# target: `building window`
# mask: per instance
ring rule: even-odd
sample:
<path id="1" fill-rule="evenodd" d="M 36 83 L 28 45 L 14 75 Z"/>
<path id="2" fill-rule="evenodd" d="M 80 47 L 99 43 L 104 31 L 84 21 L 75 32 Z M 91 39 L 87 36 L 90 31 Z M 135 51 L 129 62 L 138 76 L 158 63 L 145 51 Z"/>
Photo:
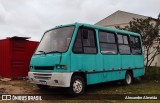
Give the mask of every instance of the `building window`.
<path id="1" fill-rule="evenodd" d="M 119 34 L 117 35 L 118 39 L 119 51 L 120 54 L 130 54 L 130 49 L 128 37 L 127 35 L 123 35 Z"/>
<path id="2" fill-rule="evenodd" d="M 130 42 L 131 46 L 132 54 L 142 54 L 141 45 L 140 38 L 135 36 L 130 36 Z"/>
<path id="3" fill-rule="evenodd" d="M 99 35 L 100 47 L 102 55 L 103 54 L 117 54 L 117 50 L 118 52 L 117 47 L 115 36 L 115 34 L 113 33 L 101 31 L 100 30 Z"/>
<path id="4" fill-rule="evenodd" d="M 76 37 L 73 49 L 74 54 L 75 53 L 84 53 L 88 54 L 97 53 L 96 40 L 95 32 L 94 29 L 84 28 L 80 28 L 78 31 L 77 37 Z"/>

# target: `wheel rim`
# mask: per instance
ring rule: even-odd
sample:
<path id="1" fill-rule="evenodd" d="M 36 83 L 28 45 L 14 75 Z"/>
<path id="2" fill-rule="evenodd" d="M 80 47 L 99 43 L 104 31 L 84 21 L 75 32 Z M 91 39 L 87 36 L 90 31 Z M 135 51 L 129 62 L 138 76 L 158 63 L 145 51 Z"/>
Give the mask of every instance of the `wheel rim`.
<path id="1" fill-rule="evenodd" d="M 128 74 L 127 73 L 126 80 L 127 84 L 131 84 L 131 76 Z"/>
<path id="2" fill-rule="evenodd" d="M 78 79 L 74 81 L 73 86 L 73 91 L 76 93 L 80 93 L 82 91 L 83 85 L 81 80 Z"/>

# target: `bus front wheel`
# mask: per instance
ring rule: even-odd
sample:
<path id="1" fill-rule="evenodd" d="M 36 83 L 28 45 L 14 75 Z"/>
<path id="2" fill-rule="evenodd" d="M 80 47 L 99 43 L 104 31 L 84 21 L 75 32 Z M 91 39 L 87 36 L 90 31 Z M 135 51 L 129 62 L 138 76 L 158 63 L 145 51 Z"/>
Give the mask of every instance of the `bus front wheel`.
<path id="1" fill-rule="evenodd" d="M 125 85 L 129 85 L 133 83 L 133 77 L 132 73 L 127 71 L 125 76 L 125 80 L 124 81 Z"/>
<path id="2" fill-rule="evenodd" d="M 74 95 L 79 95 L 84 93 L 85 87 L 85 82 L 83 77 L 79 76 L 74 76 L 73 78 L 72 76 L 70 87 L 68 89 L 69 94 Z"/>

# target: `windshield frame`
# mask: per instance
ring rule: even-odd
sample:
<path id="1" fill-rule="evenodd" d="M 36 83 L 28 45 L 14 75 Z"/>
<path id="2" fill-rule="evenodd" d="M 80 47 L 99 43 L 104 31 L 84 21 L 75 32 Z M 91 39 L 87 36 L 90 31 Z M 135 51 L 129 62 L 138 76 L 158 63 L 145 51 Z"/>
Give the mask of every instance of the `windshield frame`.
<path id="1" fill-rule="evenodd" d="M 48 54 L 52 54 L 52 52 L 55 53 L 57 52 L 58 53 L 56 50 L 55 52 L 53 51 L 45 53 L 36 54 L 36 52 L 40 44 L 46 33 L 51 31 L 57 29 L 68 27 L 74 27 L 71 38 L 70 42 L 66 51 L 62 52 L 58 52 L 61 53 L 65 53 L 69 50 L 73 36 L 76 28 L 77 27 L 73 24 L 69 25 L 67 25 L 56 27 L 52 29 L 45 31 L 36 49 L 33 55 L 39 55 L 46 54 L 44 55 Z"/>

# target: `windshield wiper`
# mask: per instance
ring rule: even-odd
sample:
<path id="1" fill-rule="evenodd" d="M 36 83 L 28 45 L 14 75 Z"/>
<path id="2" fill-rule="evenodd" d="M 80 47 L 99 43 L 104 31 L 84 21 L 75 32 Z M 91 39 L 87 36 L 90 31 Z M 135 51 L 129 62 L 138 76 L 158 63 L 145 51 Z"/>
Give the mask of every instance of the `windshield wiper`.
<path id="1" fill-rule="evenodd" d="M 47 52 L 47 54 L 50 53 L 63 53 L 59 51 L 49 51 L 51 52 Z"/>
<path id="2" fill-rule="evenodd" d="M 37 51 L 42 53 L 45 54 L 47 53 L 43 51 L 42 51 Z"/>

